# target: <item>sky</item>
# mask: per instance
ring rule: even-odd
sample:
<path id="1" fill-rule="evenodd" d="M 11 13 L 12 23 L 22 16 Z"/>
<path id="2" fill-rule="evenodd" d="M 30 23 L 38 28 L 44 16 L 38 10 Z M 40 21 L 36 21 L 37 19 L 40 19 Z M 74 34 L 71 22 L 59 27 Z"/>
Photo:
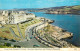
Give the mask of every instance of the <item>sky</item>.
<path id="1" fill-rule="evenodd" d="M 8 9 L 21 8 L 46 8 L 50 7 L 63 6 L 67 6 L 80 5 L 80 0 L 0 0 L 0 9 Z"/>

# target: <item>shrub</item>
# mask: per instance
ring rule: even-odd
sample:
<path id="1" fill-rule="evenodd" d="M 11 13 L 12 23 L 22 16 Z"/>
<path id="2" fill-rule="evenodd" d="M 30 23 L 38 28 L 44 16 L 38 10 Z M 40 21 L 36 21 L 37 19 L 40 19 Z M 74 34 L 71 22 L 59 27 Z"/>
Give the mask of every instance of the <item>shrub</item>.
<path id="1" fill-rule="evenodd" d="M 16 46 L 19 48 L 21 48 L 21 46 Z"/>
<path id="2" fill-rule="evenodd" d="M 6 38 L 4 38 L 4 40 L 9 40 Z"/>
<path id="3" fill-rule="evenodd" d="M 17 47 L 17 45 L 14 45 L 14 47 Z"/>
<path id="4" fill-rule="evenodd" d="M 10 46 L 12 45 L 9 43 L 4 43 L 4 45 L 9 47 Z"/>
<path id="5" fill-rule="evenodd" d="M 62 32 L 66 32 L 68 30 L 62 30 Z"/>
<path id="6" fill-rule="evenodd" d="M 12 39 L 9 41 L 16 42 L 16 40 Z"/>

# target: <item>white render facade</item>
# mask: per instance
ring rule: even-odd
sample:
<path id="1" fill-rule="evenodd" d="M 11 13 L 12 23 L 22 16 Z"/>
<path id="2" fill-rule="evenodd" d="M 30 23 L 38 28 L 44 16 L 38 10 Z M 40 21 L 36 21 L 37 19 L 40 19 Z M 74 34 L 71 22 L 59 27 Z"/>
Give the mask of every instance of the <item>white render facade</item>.
<path id="1" fill-rule="evenodd" d="M 8 18 L 8 24 L 15 24 L 26 21 L 28 17 L 29 18 L 35 18 L 35 15 L 33 14 L 27 14 L 29 15 L 23 14 L 17 14 L 13 15 L 10 15 Z"/>
<path id="2" fill-rule="evenodd" d="M 0 24 L 6 24 L 6 17 L 1 15 L 0 16 Z"/>
<path id="3" fill-rule="evenodd" d="M 0 11 L 0 23 L 3 24 L 15 24 L 23 22 L 28 20 L 28 18 L 35 18 L 35 15 L 31 13 L 27 13 L 23 11 L 14 11 L 2 10 L 4 11 Z"/>

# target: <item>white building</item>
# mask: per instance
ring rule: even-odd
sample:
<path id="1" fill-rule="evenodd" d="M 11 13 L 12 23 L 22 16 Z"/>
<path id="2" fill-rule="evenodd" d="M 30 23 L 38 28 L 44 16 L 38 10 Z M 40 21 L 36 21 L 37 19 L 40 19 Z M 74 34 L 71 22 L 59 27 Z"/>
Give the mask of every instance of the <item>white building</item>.
<path id="1" fill-rule="evenodd" d="M 2 26 L 2 24 L 0 24 L 0 29 Z"/>
<path id="2" fill-rule="evenodd" d="M 0 23 L 5 24 L 15 24 L 23 22 L 28 20 L 28 18 L 35 18 L 35 15 L 31 13 L 27 13 L 23 11 L 2 11 L 2 15 L 0 17 Z"/>
<path id="3" fill-rule="evenodd" d="M 6 10 L 5 9 L 2 13 L 3 16 L 8 16 L 8 13 L 10 13 Z"/>
<path id="4" fill-rule="evenodd" d="M 5 16 L 0 15 L 0 24 L 6 24 L 7 19 L 6 18 Z"/>
<path id="5" fill-rule="evenodd" d="M 28 13 L 26 14 L 16 14 L 8 16 L 8 24 L 16 24 L 22 22 L 27 21 L 28 18 L 35 18 L 35 15 L 33 14 Z"/>

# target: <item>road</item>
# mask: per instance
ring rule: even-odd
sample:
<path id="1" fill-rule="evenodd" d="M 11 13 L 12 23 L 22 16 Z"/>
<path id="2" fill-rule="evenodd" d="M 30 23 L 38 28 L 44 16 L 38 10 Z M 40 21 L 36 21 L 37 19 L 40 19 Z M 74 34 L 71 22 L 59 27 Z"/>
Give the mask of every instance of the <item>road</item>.
<path id="1" fill-rule="evenodd" d="M 30 26 L 26 28 L 25 34 L 26 36 L 26 40 L 30 40 L 27 42 L 29 47 L 33 47 L 33 45 L 38 44 L 36 45 L 41 45 L 39 46 L 43 48 L 46 47 L 44 48 L 49 47 L 37 41 L 32 34 L 33 34 L 32 31 L 33 33 L 33 28 L 35 28 L 35 27 L 45 23 L 41 22 L 41 23 L 35 24 Z M 32 39 L 29 38 L 32 37 Z"/>
<path id="2" fill-rule="evenodd" d="M 22 39 L 23 39 L 23 37 L 20 29 L 18 24 L 16 24 L 17 26 L 18 31 Z"/>

